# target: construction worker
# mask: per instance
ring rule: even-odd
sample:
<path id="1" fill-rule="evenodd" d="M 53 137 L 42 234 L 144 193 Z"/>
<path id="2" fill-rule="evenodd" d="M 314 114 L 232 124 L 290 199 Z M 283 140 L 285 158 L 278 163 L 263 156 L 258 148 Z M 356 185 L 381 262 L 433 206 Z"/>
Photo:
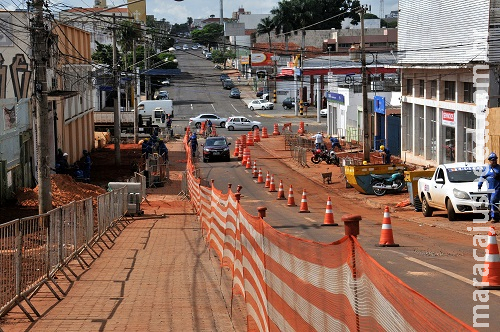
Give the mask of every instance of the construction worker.
<path id="1" fill-rule="evenodd" d="M 83 167 L 82 168 L 84 181 L 88 183 L 90 182 L 90 176 L 91 164 L 92 164 L 89 152 L 87 150 L 83 150 L 83 156 L 81 160 L 82 160 Z"/>
<path id="2" fill-rule="evenodd" d="M 321 132 L 317 132 L 317 134 L 315 135 L 313 135 L 313 137 L 315 140 L 315 145 L 316 149 L 322 149 L 323 147 L 323 136 Z"/>
<path id="3" fill-rule="evenodd" d="M 331 144 L 331 148 L 334 150 L 336 146 L 339 150 L 340 151 L 342 151 L 342 147 L 341 147 L 339 139 L 337 137 L 331 136 L 330 139 Z"/>
<path id="4" fill-rule="evenodd" d="M 191 137 L 190 137 L 188 142 L 190 145 L 193 159 L 196 155 L 196 151 L 198 146 L 197 136 L 196 133 L 193 133 Z"/>
<path id="5" fill-rule="evenodd" d="M 161 139 L 159 140 L 158 151 L 159 155 L 166 161 L 168 161 L 169 160 L 168 155 L 168 149 L 163 139 Z"/>
<path id="6" fill-rule="evenodd" d="M 500 199 L 500 167 L 497 162 L 498 158 L 496 153 L 492 152 L 488 157 L 489 163 L 490 163 L 481 176 L 478 183 L 478 190 L 481 190 L 482 185 L 485 179 L 487 181 L 489 190 L 494 190 L 492 193 L 488 193 L 488 195 L 490 210 L 489 216 L 491 221 L 494 223 L 500 222 L 500 214 L 498 206 Z"/>
<path id="7" fill-rule="evenodd" d="M 149 146 L 148 148 L 149 143 L 149 139 L 147 138 L 145 138 L 142 143 L 141 149 L 142 153 L 142 156 L 146 159 L 148 158 L 149 150 Z"/>
<path id="8" fill-rule="evenodd" d="M 379 151 L 381 155 L 383 158 L 383 163 L 386 164 L 391 164 L 391 153 L 389 149 L 387 149 L 384 145 L 380 145 L 380 149 Z"/>

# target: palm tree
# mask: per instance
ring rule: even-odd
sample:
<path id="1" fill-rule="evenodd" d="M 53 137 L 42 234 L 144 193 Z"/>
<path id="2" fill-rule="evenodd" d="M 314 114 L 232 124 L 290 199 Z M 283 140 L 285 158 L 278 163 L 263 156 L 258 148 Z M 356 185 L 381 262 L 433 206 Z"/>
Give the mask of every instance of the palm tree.
<path id="1" fill-rule="evenodd" d="M 257 33 L 258 35 L 262 35 L 266 34 L 268 35 L 269 47 L 269 52 L 273 51 L 272 50 L 271 33 L 275 28 L 275 23 L 272 18 L 268 16 L 261 20 L 261 21 L 257 26 Z"/>
<path id="2" fill-rule="evenodd" d="M 294 12 L 293 11 L 292 3 L 289 1 L 278 2 L 278 7 L 276 7 L 271 10 L 271 14 L 274 14 L 273 19 L 275 27 L 275 31 L 276 35 L 284 34 L 285 44 L 285 50 L 288 51 L 288 39 L 293 28 L 290 13 Z"/>

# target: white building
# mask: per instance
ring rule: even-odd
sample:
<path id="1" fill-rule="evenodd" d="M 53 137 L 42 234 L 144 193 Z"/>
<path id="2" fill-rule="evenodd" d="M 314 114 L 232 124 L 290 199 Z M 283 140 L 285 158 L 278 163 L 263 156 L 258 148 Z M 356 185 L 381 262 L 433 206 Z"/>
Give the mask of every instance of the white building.
<path id="1" fill-rule="evenodd" d="M 485 119 L 491 107 L 498 107 L 499 89 L 498 65 L 500 60 L 500 45 L 499 32 L 500 17 L 496 14 L 500 8 L 500 0 L 467 2 L 456 0 L 424 0 L 417 2 L 406 0 L 399 0 L 398 43 L 398 62 L 401 68 L 402 80 L 402 148 L 406 155 L 408 161 L 421 164 L 436 164 L 457 161 L 483 161 L 485 157 Z"/>

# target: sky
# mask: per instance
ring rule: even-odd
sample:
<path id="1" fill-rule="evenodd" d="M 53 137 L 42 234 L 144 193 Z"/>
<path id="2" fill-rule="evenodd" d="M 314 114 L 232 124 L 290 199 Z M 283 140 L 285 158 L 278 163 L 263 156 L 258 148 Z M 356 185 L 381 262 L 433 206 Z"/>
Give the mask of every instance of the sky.
<path id="1" fill-rule="evenodd" d="M 186 23 L 189 16 L 194 19 L 201 18 L 207 18 L 214 14 L 218 19 L 220 16 L 220 0 L 186 0 L 179 2 L 172 0 L 147 0 L 147 15 L 154 15 L 158 20 L 163 18 L 172 23 Z M 241 8 L 254 14 L 268 14 L 272 8 L 277 6 L 279 0 L 267 0 L 263 1 L 255 0 L 223 0 L 223 10 L 225 18 L 230 18 L 234 12 Z M 93 7 L 95 1 L 91 0 L 50 0 L 51 3 L 59 2 L 59 3 L 67 6 L 86 7 Z M 360 3 L 364 5 L 371 5 L 371 13 L 379 16 L 380 12 L 380 0 L 365 0 Z M 398 0 L 384 0 L 384 13 L 388 15 L 391 10 L 397 10 L 398 4 Z M 0 0 L 0 5 L 13 7 L 13 3 L 27 2 L 24 0 Z M 126 3 L 126 0 L 107 0 L 107 6 L 110 7 Z"/>

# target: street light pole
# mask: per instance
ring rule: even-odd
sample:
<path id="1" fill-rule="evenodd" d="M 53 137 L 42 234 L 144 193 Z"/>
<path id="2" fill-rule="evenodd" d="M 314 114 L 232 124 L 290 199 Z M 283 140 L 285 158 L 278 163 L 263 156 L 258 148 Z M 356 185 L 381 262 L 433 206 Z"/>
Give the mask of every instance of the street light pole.
<path id="1" fill-rule="evenodd" d="M 370 136 L 371 130 L 369 120 L 368 106 L 367 87 L 367 78 L 366 61 L 365 42 L 364 19 L 364 15 L 368 7 L 362 6 L 358 12 L 360 16 L 361 28 L 361 38 L 360 42 L 361 58 L 362 89 L 362 103 L 363 125 L 363 160 L 369 162 L 370 162 L 370 150 L 371 143 Z"/>
<path id="2" fill-rule="evenodd" d="M 277 103 L 277 77 L 276 79 L 277 73 L 277 61 L 279 61 L 281 57 L 274 55 L 271 57 L 271 59 L 274 63 L 274 87 L 273 102 L 276 103 Z"/>

